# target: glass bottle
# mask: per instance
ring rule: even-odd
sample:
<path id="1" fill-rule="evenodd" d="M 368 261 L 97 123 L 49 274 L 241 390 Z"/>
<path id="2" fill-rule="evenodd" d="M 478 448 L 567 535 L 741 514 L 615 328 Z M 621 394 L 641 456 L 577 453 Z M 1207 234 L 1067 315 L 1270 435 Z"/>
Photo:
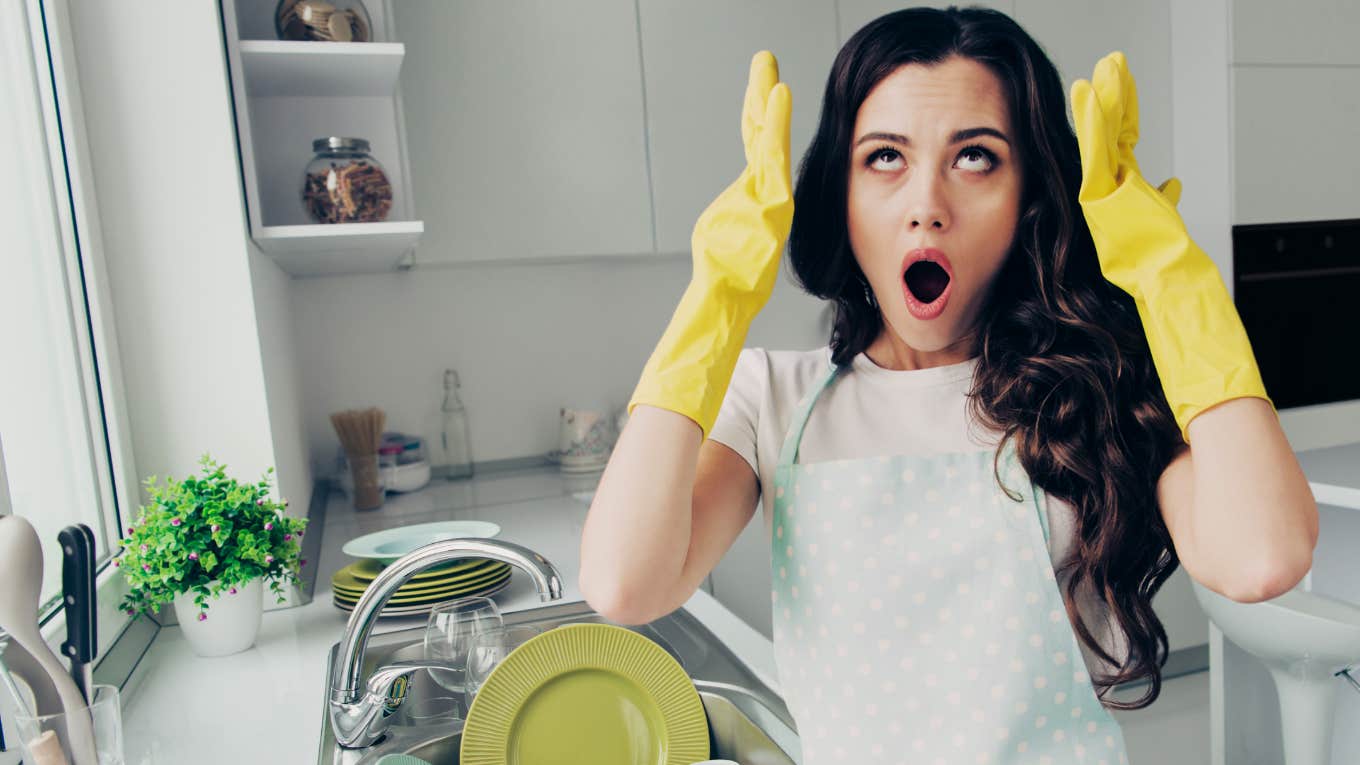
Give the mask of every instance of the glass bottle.
<path id="1" fill-rule="evenodd" d="M 446 479 L 453 480 L 472 477 L 473 472 L 470 445 L 470 439 L 466 411 L 457 393 L 460 383 L 456 370 L 446 369 L 444 375 L 444 399 L 441 407 L 442 417 L 442 443 L 447 469 Z"/>

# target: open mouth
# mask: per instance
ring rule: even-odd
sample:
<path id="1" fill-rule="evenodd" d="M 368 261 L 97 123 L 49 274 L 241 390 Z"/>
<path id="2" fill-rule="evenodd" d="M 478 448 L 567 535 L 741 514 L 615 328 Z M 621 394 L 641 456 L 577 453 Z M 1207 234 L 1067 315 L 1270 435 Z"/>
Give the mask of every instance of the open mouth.
<path id="1" fill-rule="evenodd" d="M 905 283 L 914 298 L 924 305 L 928 305 L 934 302 L 944 292 L 950 281 L 950 275 L 939 264 L 926 260 L 918 260 L 909 267 L 904 276 Z"/>

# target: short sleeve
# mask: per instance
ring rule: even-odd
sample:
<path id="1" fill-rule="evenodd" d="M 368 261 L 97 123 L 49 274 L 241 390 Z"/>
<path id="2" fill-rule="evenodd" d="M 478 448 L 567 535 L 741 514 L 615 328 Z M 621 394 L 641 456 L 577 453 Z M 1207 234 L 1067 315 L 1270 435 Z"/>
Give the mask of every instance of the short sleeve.
<path id="1" fill-rule="evenodd" d="M 766 382 L 769 367 L 764 362 L 761 349 L 744 348 L 740 353 L 722 405 L 708 437 L 731 448 L 744 458 L 755 473 L 759 475 L 756 438 L 758 421 L 762 400 L 768 389 Z"/>

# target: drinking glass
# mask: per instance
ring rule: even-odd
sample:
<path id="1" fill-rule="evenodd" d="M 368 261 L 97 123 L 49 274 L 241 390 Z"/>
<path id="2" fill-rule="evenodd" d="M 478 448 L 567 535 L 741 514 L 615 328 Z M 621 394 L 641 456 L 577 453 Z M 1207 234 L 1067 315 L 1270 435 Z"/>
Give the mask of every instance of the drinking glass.
<path id="1" fill-rule="evenodd" d="M 497 603 L 486 597 L 474 596 L 439 604 L 433 608 L 428 619 L 424 637 L 424 658 L 449 663 L 451 670 L 429 670 L 432 680 L 445 689 L 462 694 L 469 652 L 473 638 L 486 631 L 500 628 L 504 624 Z"/>
<path id="2" fill-rule="evenodd" d="M 483 632 L 474 636 L 471 642 L 467 659 L 467 668 L 464 693 L 469 711 L 477 692 L 500 663 L 519 646 L 545 631 L 542 627 L 526 624 L 504 626 Z"/>
<path id="3" fill-rule="evenodd" d="M 98 765 L 124 765 L 123 738 L 119 690 L 113 685 L 94 685 L 93 690 L 93 699 L 89 707 L 80 710 L 80 714 L 89 715 Z M 55 734 L 65 756 L 69 758 L 73 751 L 67 729 L 67 715 L 63 713 L 36 715 L 22 709 L 15 717 L 14 725 L 25 762 L 41 762 L 45 759 L 35 753 L 29 748 L 38 743 L 43 734 L 50 732 Z M 7 727 L 6 734 L 11 732 Z"/>

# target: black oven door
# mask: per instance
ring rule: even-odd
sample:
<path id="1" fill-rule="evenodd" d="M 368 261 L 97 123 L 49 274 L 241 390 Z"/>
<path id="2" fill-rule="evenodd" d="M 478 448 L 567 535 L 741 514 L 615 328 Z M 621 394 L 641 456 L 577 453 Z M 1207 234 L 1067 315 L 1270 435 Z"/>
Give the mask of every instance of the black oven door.
<path id="1" fill-rule="evenodd" d="M 1234 300 L 1254 350 L 1267 392 L 1278 409 L 1360 399 L 1360 220 L 1345 220 L 1235 226 L 1233 230 Z"/>

